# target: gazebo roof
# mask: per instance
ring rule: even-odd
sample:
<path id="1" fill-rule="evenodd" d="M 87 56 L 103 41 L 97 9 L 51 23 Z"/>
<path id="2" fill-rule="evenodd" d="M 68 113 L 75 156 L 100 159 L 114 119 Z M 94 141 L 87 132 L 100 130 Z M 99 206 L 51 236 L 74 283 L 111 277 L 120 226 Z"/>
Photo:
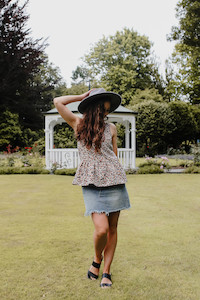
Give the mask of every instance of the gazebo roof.
<path id="1" fill-rule="evenodd" d="M 114 112 L 111 113 L 121 113 L 136 114 L 134 115 L 138 114 L 138 113 L 126 108 L 127 107 L 122 106 L 121 104 Z M 75 113 L 79 113 L 78 110 L 78 108 L 79 102 L 73 102 L 67 105 L 67 106 L 71 111 Z M 53 114 L 58 114 L 58 112 L 56 108 L 54 108 L 44 113 L 44 115 Z"/>

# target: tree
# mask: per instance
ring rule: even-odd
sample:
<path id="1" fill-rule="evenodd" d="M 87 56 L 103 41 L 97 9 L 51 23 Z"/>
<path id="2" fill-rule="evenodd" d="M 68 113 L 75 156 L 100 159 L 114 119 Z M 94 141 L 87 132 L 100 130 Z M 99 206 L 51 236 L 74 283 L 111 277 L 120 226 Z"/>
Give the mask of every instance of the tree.
<path id="1" fill-rule="evenodd" d="M 91 79 L 96 78 L 100 84 L 108 90 L 119 93 L 123 99 L 123 104 L 128 104 L 137 89 L 154 88 L 158 89 L 161 94 L 163 93 L 162 80 L 158 72 L 158 68 L 155 63 L 151 54 L 151 48 L 152 44 L 146 36 L 142 36 L 132 30 L 125 28 L 121 31 L 117 31 L 115 35 L 107 37 L 109 38 L 104 37 L 95 44 L 93 48 L 90 49 L 89 54 L 85 55 L 84 59 L 85 67 L 88 71 L 88 74 L 91 74 Z M 81 74 L 79 66 L 75 72 Z"/>
<path id="2" fill-rule="evenodd" d="M 25 28 L 28 17 L 25 12 L 25 8 L 28 2 L 25 2 L 24 6 L 19 7 L 18 1 L 13 2 L 12 0 L 1 0 L 0 5 L 0 62 L 1 66 L 0 73 L 0 91 L 1 107 L 8 108 L 17 111 L 18 105 L 22 103 L 22 94 L 28 93 L 30 87 L 30 83 L 37 72 L 39 67 L 42 62 L 42 54 L 45 47 L 44 44 L 39 45 L 39 40 L 33 41 L 29 36 L 30 30 Z M 32 106 L 31 100 L 29 105 Z M 23 100 L 26 102 L 27 98 Z"/>
<path id="3" fill-rule="evenodd" d="M 193 47 L 200 47 L 200 22 L 199 18 L 200 14 L 200 2 L 197 0 L 180 0 L 177 5 L 176 10 L 177 14 L 175 15 L 178 17 L 179 21 L 179 27 L 175 26 L 172 27 L 172 32 L 170 38 L 174 40 L 180 41 L 182 44 Z"/>
<path id="4" fill-rule="evenodd" d="M 197 125 L 197 128 L 195 136 L 195 142 L 197 142 L 197 139 L 200 140 L 200 106 L 196 105 L 190 105 L 189 108 L 192 114 Z"/>
<path id="5" fill-rule="evenodd" d="M 132 106 L 130 108 L 138 113 L 136 121 L 136 125 L 137 131 L 136 135 L 137 141 L 137 152 L 140 157 L 146 154 L 153 156 L 154 155 L 162 153 L 166 153 L 170 138 L 171 134 L 175 129 L 175 122 L 174 115 L 171 109 L 167 103 L 157 102 L 150 100 L 148 101 L 146 100 L 142 102 Z"/>
<path id="6" fill-rule="evenodd" d="M 20 145 L 20 143 L 22 136 L 22 132 L 21 127 L 19 123 L 19 119 L 17 114 L 14 114 L 7 110 L 0 115 L 0 149 L 1 151 L 6 150 L 6 146 L 10 144 L 13 148 Z"/>
<path id="7" fill-rule="evenodd" d="M 154 89 L 156 88 L 149 89 L 147 88 L 143 90 L 136 90 L 136 91 L 130 102 L 128 108 L 129 106 L 131 107 L 136 104 L 143 102 L 141 101 L 152 100 L 156 102 L 164 102 L 162 95 L 159 94 L 158 90 Z"/>
<path id="8" fill-rule="evenodd" d="M 175 123 L 176 130 L 174 130 L 170 137 L 170 143 L 174 146 L 172 147 L 176 148 L 181 145 L 180 144 L 184 142 L 186 147 L 187 148 L 190 142 L 195 142 L 195 140 L 198 130 L 198 126 L 193 114 L 190 108 L 192 106 L 188 104 L 181 101 L 174 101 L 169 103 L 169 106 L 172 111 L 174 115 Z"/>
<path id="9" fill-rule="evenodd" d="M 0 62 L 1 66 L 0 71 L 0 115 L 7 109 L 11 112 L 19 115 L 19 121 L 23 135 L 21 143 L 27 143 L 30 137 L 30 144 L 35 138 L 39 138 L 38 134 L 44 126 L 44 118 L 42 112 L 52 108 L 52 99 L 57 95 L 62 93 L 66 86 L 59 72 L 58 68 L 49 63 L 48 58 L 44 51 L 47 45 L 43 39 L 33 40 L 30 36 L 30 29 L 27 29 L 27 21 L 29 17 L 26 12 L 27 1 L 20 7 L 19 1 L 9 0 L 0 0 Z"/>
<path id="10" fill-rule="evenodd" d="M 167 39 L 177 41 L 175 48 L 172 59 L 174 64 L 178 67 L 178 73 L 176 77 L 178 84 L 179 82 L 178 88 L 185 97 L 193 104 L 199 104 L 200 102 L 200 40 L 200 2 L 193 0 L 180 0 L 177 5 L 177 16 L 179 20 L 179 27 L 172 27 L 172 32 Z"/>

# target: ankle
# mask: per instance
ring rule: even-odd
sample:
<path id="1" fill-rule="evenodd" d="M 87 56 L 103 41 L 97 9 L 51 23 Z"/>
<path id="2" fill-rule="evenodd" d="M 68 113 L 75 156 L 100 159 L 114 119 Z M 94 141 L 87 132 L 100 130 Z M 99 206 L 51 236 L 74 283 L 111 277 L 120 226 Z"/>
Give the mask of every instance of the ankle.
<path id="1" fill-rule="evenodd" d="M 104 266 L 103 273 L 111 274 L 110 273 L 110 268 L 105 268 Z"/>
<path id="2" fill-rule="evenodd" d="M 94 258 L 94 260 L 95 262 L 100 264 L 102 260 L 102 255 L 99 257 L 95 255 Z"/>

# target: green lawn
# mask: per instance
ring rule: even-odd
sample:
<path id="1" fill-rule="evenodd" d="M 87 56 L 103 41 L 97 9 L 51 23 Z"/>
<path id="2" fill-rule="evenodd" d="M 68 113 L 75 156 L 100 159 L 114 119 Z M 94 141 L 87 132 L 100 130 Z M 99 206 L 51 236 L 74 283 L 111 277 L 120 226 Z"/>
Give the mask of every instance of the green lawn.
<path id="1" fill-rule="evenodd" d="M 188 300 L 200 300 L 200 234 L 200 174 L 157 174 L 155 175 L 128 175 L 127 187 L 130 197 L 132 208 L 121 213 L 118 233 L 118 244 L 112 268 L 113 287 L 109 290 L 102 290 L 99 286 L 100 280 L 93 282 L 86 278 L 87 270 L 93 259 L 93 227 L 90 217 L 84 217 L 84 205 L 80 186 L 72 186 L 73 177 L 49 175 L 0 175 L 0 182 L 0 296 L 0 300 L 33 300 L 46 299 L 50 300 L 69 299 L 104 299 L 169 300 L 173 299 Z"/>

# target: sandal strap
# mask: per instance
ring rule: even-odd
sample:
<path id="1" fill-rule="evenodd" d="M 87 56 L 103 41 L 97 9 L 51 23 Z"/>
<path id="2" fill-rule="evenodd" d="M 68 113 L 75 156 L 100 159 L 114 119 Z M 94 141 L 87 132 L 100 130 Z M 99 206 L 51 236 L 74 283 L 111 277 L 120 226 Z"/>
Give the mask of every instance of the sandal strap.
<path id="1" fill-rule="evenodd" d="M 107 287 L 111 287 L 113 285 L 111 284 L 106 283 L 102 283 L 101 282 L 100 287 L 105 287 L 106 286 Z"/>
<path id="2" fill-rule="evenodd" d="M 107 279 L 111 280 L 111 274 L 105 273 L 103 273 L 102 276 L 102 278 L 109 278 Z"/>
<path id="3" fill-rule="evenodd" d="M 93 261 L 92 264 L 92 266 L 98 269 L 100 268 L 101 262 L 100 264 Z"/>
<path id="4" fill-rule="evenodd" d="M 95 274 L 90 271 L 88 271 L 88 276 L 89 280 L 91 277 L 97 279 L 98 279 L 98 275 Z"/>

